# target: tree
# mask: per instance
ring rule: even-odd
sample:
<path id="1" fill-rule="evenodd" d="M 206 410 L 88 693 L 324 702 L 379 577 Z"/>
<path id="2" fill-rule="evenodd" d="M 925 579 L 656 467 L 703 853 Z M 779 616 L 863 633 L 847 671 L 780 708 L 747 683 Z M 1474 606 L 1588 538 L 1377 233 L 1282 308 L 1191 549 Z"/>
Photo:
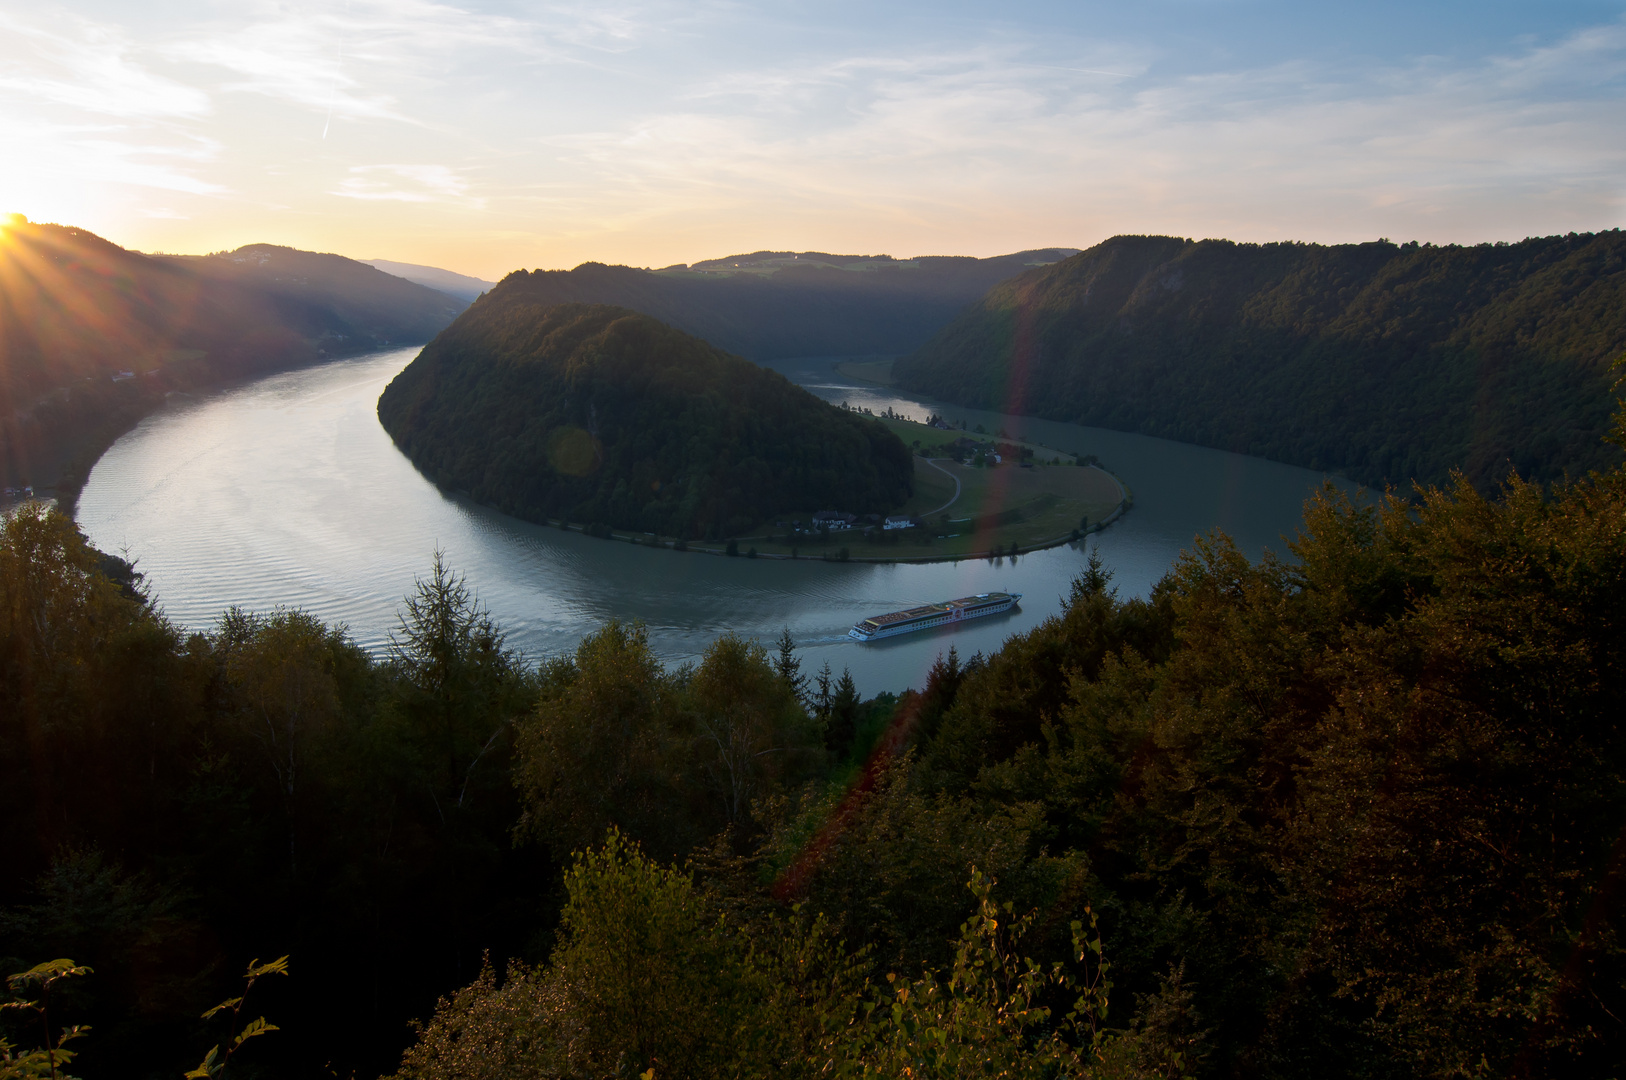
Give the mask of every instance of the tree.
<path id="1" fill-rule="evenodd" d="M 795 654 L 795 644 L 786 625 L 777 641 L 777 655 L 775 661 L 775 670 L 800 702 L 806 704 L 809 678 L 801 673 L 801 661 Z"/>
<path id="2" fill-rule="evenodd" d="M 559 857 L 600 843 L 612 827 L 657 851 L 671 856 L 687 850 L 710 818 L 693 812 L 681 787 L 689 771 L 688 742 L 682 729 L 677 689 L 650 649 L 646 628 L 613 621 L 582 640 L 573 657 L 552 659 L 542 667 L 538 700 L 532 712 L 517 720 L 514 778 L 524 805 L 519 831 L 547 843 Z"/>
<path id="3" fill-rule="evenodd" d="M 812 707 L 814 716 L 821 725 L 828 726 L 833 700 L 833 675 L 830 663 L 826 661 L 815 678 L 816 691 L 813 696 Z"/>
<path id="4" fill-rule="evenodd" d="M 568 897 L 560 919 L 560 943 L 543 970 L 513 967 L 500 988 L 488 964 L 474 985 L 443 1001 L 404 1058 L 398 1080 L 496 1080 L 524 1076 L 663 1076 L 702 1078 L 766 1074 L 773 1066 L 752 1049 L 773 1042 L 777 1025 L 770 1015 L 773 987 L 754 970 L 735 933 L 715 914 L 688 874 L 650 860 L 638 847 L 611 828 L 601 848 L 577 853 L 563 880 Z"/>
<path id="5" fill-rule="evenodd" d="M 825 745 L 838 761 L 844 760 L 852 751 L 861 699 L 849 669 L 845 667 L 830 700 L 828 719 L 825 729 Z"/>
<path id="6" fill-rule="evenodd" d="M 261 747 L 263 759 L 274 775 L 284 819 L 289 871 L 298 874 L 299 799 L 306 771 L 318 751 L 316 745 L 336 728 L 341 718 L 339 683 L 342 668 L 364 667 L 366 658 L 341 629 L 331 629 L 306 612 L 281 608 L 269 616 L 257 616 L 233 607 L 222 619 L 217 639 L 224 654 L 225 679 L 234 694 L 242 727 Z"/>
<path id="7" fill-rule="evenodd" d="M 706 652 L 688 687 L 704 755 L 701 762 L 723 804 L 729 823 L 742 821 L 752 799 L 767 781 L 788 776 L 810 764 L 811 726 L 799 700 L 770 664 L 763 646 L 730 633 L 715 641 Z"/>
<path id="8" fill-rule="evenodd" d="M 461 575 L 454 575 L 446 565 L 443 551 L 435 550 L 430 576 L 416 580 L 414 592 L 406 597 L 390 642 L 390 669 L 395 678 L 391 711 L 415 753 L 426 786 L 443 820 L 449 808 L 465 809 L 481 765 L 498 755 L 507 734 L 508 721 L 523 708 L 531 687 L 515 654 L 505 646 L 504 636 Z"/>

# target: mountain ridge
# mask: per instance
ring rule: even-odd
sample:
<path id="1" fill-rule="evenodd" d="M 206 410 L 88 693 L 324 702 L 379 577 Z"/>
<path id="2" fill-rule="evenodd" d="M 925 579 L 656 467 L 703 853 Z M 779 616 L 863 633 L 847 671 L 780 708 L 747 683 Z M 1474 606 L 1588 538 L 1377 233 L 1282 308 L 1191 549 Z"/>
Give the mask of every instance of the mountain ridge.
<path id="1" fill-rule="evenodd" d="M 829 256 L 818 253 L 762 252 L 652 270 L 589 261 L 567 271 L 514 271 L 526 275 L 527 289 L 543 303 L 602 303 L 634 309 L 750 360 L 764 361 L 814 355 L 894 355 L 912 350 L 998 282 L 1031 268 L 1030 263 L 1074 249 L 1038 249 L 990 258 L 931 256 L 902 261 L 885 256 Z M 840 259 L 867 267 L 852 270 L 835 264 Z"/>
<path id="2" fill-rule="evenodd" d="M 1366 484 L 1445 483 L 1456 468 L 1482 489 L 1495 486 L 1510 468 L 1546 482 L 1606 466 L 1617 457 L 1602 441 L 1613 409 L 1609 363 L 1626 349 L 1626 234 L 1615 231 L 1471 246 L 1266 244 L 1144 236 L 1115 237 L 1053 266 L 1035 268 L 995 287 L 892 369 L 899 387 L 958 403 L 1176 439 L 1346 474 Z"/>
<path id="3" fill-rule="evenodd" d="M 277 245 L 253 244 L 228 252 L 197 256 L 149 255 L 125 249 L 85 229 L 11 219 L 0 234 L 0 399 L 0 471 L 6 484 L 56 485 L 69 502 L 102 449 L 172 392 L 194 392 L 260 374 L 389 345 L 429 340 L 467 305 L 455 298 L 337 255 L 307 252 Z"/>

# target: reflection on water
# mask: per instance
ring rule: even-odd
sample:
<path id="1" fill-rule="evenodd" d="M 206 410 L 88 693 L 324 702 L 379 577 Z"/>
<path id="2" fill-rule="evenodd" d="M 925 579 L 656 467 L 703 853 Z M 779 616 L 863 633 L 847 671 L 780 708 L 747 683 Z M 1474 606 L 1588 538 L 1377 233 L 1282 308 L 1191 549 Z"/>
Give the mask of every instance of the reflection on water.
<path id="1" fill-rule="evenodd" d="M 1054 614 L 1085 554 L 1075 545 L 1010 559 L 922 565 L 788 563 L 676 553 L 602 541 L 518 521 L 437 491 L 397 451 L 375 419 L 376 397 L 416 350 L 397 350 L 280 375 L 155 414 L 117 442 L 94 468 L 79 503 L 79 522 L 96 546 L 137 559 L 167 616 L 186 628 L 207 628 L 229 604 L 260 611 L 287 604 L 347 625 L 360 644 L 375 649 L 386 643 L 400 599 L 427 568 L 437 545 L 477 591 L 516 646 L 534 659 L 572 649 L 581 636 L 611 618 L 643 620 L 658 654 L 671 661 L 691 660 L 726 629 L 769 641 L 786 625 L 803 648 L 804 670 L 849 667 L 865 693 L 920 684 L 933 659 L 952 644 L 966 657 Z M 1302 501 L 1321 477 L 1306 470 L 1150 438 L 939 405 L 842 380 L 827 359 L 773 365 L 826 399 L 924 417 L 930 410 L 1070 452 L 1095 453 L 1135 491 L 1135 510 L 1095 539 L 1123 595 L 1144 595 L 1198 531 L 1223 527 L 1251 556 L 1296 530 Z M 988 590 L 1024 593 L 1019 611 L 946 629 L 862 646 L 844 635 L 862 616 Z"/>

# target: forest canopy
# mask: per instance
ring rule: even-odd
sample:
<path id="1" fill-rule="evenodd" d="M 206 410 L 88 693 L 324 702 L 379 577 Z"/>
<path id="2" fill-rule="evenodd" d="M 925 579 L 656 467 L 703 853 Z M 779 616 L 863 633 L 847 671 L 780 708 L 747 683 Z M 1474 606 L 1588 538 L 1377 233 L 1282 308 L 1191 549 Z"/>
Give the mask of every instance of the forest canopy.
<path id="1" fill-rule="evenodd" d="M 513 274 L 445 330 L 388 386 L 378 402 L 379 419 L 403 452 L 433 481 L 527 520 L 564 519 L 689 538 L 735 535 L 776 514 L 832 508 L 857 513 L 882 513 L 902 503 L 912 491 L 913 467 L 907 447 L 878 421 L 832 407 L 780 376 L 631 310 L 599 305 L 538 305 L 521 277 Z"/>
<path id="2" fill-rule="evenodd" d="M 227 609 L 205 629 L 176 627 L 126 563 L 93 550 L 68 516 L 31 502 L 0 520 L 0 1039 L 0 1076 L 50 1076 L 66 1041 L 76 1076 L 174 1077 L 231 1041 L 246 970 L 276 975 L 247 990 L 247 1017 L 267 1017 L 229 1075 L 470 1080 L 605 1076 L 1300 1078 L 1616 1077 L 1626 1033 L 1626 469 L 1606 456 L 1600 470 L 1545 485 L 1501 471 L 1370 502 L 1322 489 L 1286 554 L 1249 561 L 1224 534 L 1201 536 L 1145 597 L 1121 597 L 1098 553 L 1086 558 L 1053 615 L 986 657 L 944 651 L 921 686 L 864 700 L 848 673 L 804 671 L 788 630 L 775 646 L 723 633 L 692 664 L 661 664 L 642 626 L 609 622 L 558 656 L 522 657 L 438 553 L 403 604 L 388 647 L 375 655 L 305 611 Z M 908 481 L 908 453 L 875 422 L 825 406 L 773 374 L 627 309 L 545 303 L 513 276 L 438 338 L 383 396 L 379 414 L 408 453 L 519 512 L 720 532 L 780 498 L 848 505 Z M 1215 298 L 1250 279 L 1203 269 L 1233 248 L 1136 240 L 1169 274 L 1063 280 L 1061 312 L 1116 303 L 1099 340 L 1233 341 L 1283 315 L 1251 301 L 1234 319 Z M 1537 278 L 1569 298 L 1510 336 L 1560 372 L 1617 314 L 1595 300 L 1619 234 L 1533 242 L 1503 309 Z M 1475 256 L 1490 282 L 1518 246 L 1447 250 L 1372 248 L 1244 251 L 1247 259 L 1372 260 L 1378 274 Z M 1490 380 L 1491 308 L 1464 304 L 1465 336 L 1424 355 Z M 1007 327 L 1016 359 L 1065 320 L 1023 322 L 1016 291 Z M 1553 374 L 1551 403 L 1574 393 L 1592 418 L 1610 397 Z M 1503 399 L 1486 391 L 1472 439 L 1489 439 Z M 1334 361 L 1343 337 L 1271 355 Z M 1414 338 L 1398 314 L 1363 357 Z M 1626 441 L 1626 414 L 1593 433 Z M 1167 302 L 1168 325 L 1136 321 Z"/>
<path id="3" fill-rule="evenodd" d="M 1152 236 L 1121 236 L 998 285 L 913 354 L 897 360 L 892 371 L 900 386 L 966 405 L 1158 436 L 1340 473 L 1370 485 L 1444 484 L 1459 467 L 1480 490 L 1493 490 L 1511 465 L 1527 478 L 1547 483 L 1619 461 L 1619 450 L 1602 442 L 1610 419 L 1609 364 L 1626 346 L 1626 233 L 1617 230 L 1462 247 L 1378 242 L 1331 246 L 1296 243 L 1251 244 Z"/>
<path id="4" fill-rule="evenodd" d="M 1055 615 L 987 657 L 942 656 L 921 688 L 861 701 L 848 678 L 803 671 L 788 634 L 776 650 L 725 634 L 693 665 L 659 665 L 641 628 L 612 623 L 540 665 L 515 656 L 463 582 L 437 558 L 406 603 L 388 655 L 369 657 L 344 632 L 297 611 L 227 612 L 208 633 L 181 633 L 60 515 L 26 506 L 0 528 L 0 886 L 0 960 L 21 976 L 51 964 L 89 967 L 53 1000 L 54 1027 L 0 1012 L 0 1039 L 25 1050 L 84 1021 L 77 1075 L 175 1075 L 220 1037 L 195 1018 L 238 986 L 250 960 L 292 954 L 288 976 L 256 990 L 253 1007 L 282 1029 L 244 1051 L 268 1076 L 397 1075 L 403 1080 L 502 1080 L 620 1073 L 683 1076 L 1329 1077 L 1616 1076 L 1626 1013 L 1622 843 L 1626 805 L 1626 474 L 1618 468 L 1549 490 L 1513 478 L 1489 499 L 1463 481 L 1409 502 L 1354 503 L 1330 488 L 1309 502 L 1290 557 L 1248 561 L 1224 535 L 1203 536 L 1146 598 L 1120 598 L 1099 558 L 1086 560 Z"/>

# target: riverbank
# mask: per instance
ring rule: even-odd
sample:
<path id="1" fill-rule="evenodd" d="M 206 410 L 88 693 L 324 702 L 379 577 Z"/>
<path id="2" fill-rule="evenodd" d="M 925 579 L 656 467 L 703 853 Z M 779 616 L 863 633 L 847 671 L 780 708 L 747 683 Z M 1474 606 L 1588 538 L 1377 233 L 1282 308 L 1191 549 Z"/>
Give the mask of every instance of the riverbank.
<path id="1" fill-rule="evenodd" d="M 394 345 L 331 356 L 298 357 L 290 362 L 271 361 L 252 370 L 221 372 L 214 377 L 193 378 L 162 372 L 105 386 L 68 388 L 45 415 L 34 420 L 23 433 L 37 474 L 54 479 L 33 485 L 38 496 L 52 498 L 63 513 L 73 516 L 80 496 L 92 470 L 109 448 L 148 417 L 174 402 L 231 390 L 269 376 L 400 348 Z"/>
<path id="2" fill-rule="evenodd" d="M 935 504 L 921 526 L 889 530 L 873 525 L 816 532 L 794 530 L 793 520 L 811 521 L 811 512 L 779 522 L 776 528 L 719 541 L 687 541 L 679 538 L 552 519 L 538 524 L 618 542 L 676 551 L 767 560 L 889 564 L 958 562 L 1008 557 L 1074 543 L 1117 522 L 1133 505 L 1133 495 L 1121 479 L 1097 465 L 1068 464 L 969 466 L 948 459 L 916 458 L 917 491 L 903 513 L 920 518 L 922 505 Z M 918 482 L 935 472 L 950 487 Z"/>

